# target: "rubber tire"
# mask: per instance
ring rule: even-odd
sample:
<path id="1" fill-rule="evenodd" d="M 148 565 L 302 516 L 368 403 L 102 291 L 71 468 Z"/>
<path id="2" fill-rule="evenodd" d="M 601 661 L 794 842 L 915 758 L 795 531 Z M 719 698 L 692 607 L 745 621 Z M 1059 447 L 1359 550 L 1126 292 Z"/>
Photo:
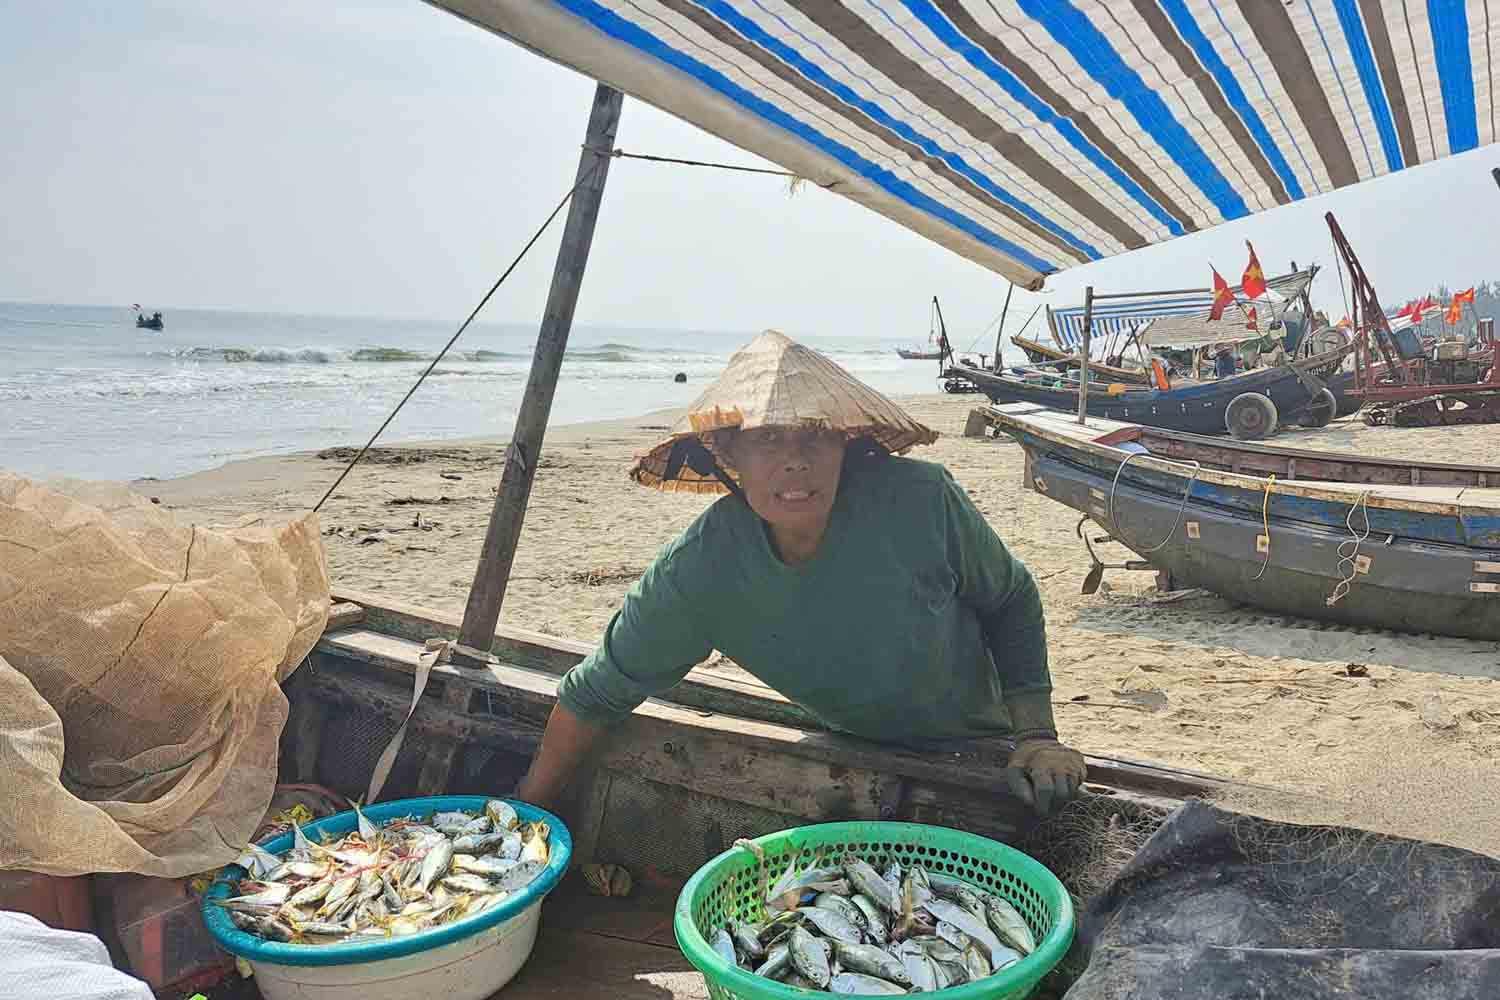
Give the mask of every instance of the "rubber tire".
<path id="1" fill-rule="evenodd" d="M 1230 401 L 1225 411 L 1225 425 L 1230 435 L 1237 440 L 1260 440 L 1275 433 L 1279 423 L 1279 416 L 1274 401 L 1260 393 L 1246 392 L 1240 394 Z"/>
<path id="2" fill-rule="evenodd" d="M 1318 428 L 1328 425 L 1335 418 L 1338 408 L 1338 401 L 1331 389 L 1324 387 L 1305 407 L 1298 412 L 1296 419 L 1299 426 L 1310 428 Z"/>

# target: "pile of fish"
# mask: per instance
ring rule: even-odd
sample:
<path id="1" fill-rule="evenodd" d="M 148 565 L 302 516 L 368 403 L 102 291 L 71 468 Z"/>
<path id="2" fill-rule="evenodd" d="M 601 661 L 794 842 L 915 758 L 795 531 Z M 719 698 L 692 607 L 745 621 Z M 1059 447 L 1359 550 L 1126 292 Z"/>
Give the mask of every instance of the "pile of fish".
<path id="1" fill-rule="evenodd" d="M 489 800 L 481 812 L 437 812 L 424 822 L 413 818 L 394 819 L 382 825 L 370 822 L 356 804 L 358 829 L 333 844 L 311 841 L 294 821 L 294 846 L 280 858 L 252 844 L 239 862 L 248 871 L 235 896 L 216 900 L 240 929 L 274 941 L 318 945 L 413 934 L 484 912 L 532 882 L 548 866 L 550 829 L 545 822 L 523 824 L 514 808 L 502 800 Z"/>
<path id="2" fill-rule="evenodd" d="M 793 865 L 776 883 L 765 888 L 767 920 L 757 923 L 733 921 L 713 932 L 710 943 L 725 960 L 745 970 L 789 985 L 850 995 L 894 995 L 930 992 L 982 979 L 1021 960 L 1037 948 L 1035 937 L 1022 915 L 1007 901 L 960 880 L 928 872 L 918 864 L 904 869 L 894 861 L 883 873 L 851 854 L 838 865 L 822 866 L 819 859 L 808 869 L 798 873 Z"/>

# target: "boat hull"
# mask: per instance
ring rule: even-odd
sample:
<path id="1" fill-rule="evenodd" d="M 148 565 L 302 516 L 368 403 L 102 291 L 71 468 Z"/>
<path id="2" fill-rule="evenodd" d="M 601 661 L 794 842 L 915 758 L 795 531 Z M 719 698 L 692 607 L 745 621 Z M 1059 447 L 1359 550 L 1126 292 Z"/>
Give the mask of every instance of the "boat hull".
<path id="1" fill-rule="evenodd" d="M 1028 453 L 1028 480 L 1033 489 L 1090 517 L 1159 570 L 1169 575 L 1175 588 L 1201 588 L 1242 603 L 1274 611 L 1349 625 L 1500 641 L 1500 593 L 1472 589 L 1475 583 L 1500 582 L 1500 575 L 1475 573 L 1486 554 L 1467 547 L 1371 534 L 1356 547 L 1356 533 L 1304 522 L 1272 521 L 1269 550 L 1265 552 L 1263 519 L 1198 503 L 1182 506 L 1181 497 L 1166 497 L 1125 481 L 1112 488 L 1111 479 L 1082 466 Z"/>
<path id="2" fill-rule="evenodd" d="M 1247 392 L 1267 396 L 1275 405 L 1281 420 L 1291 419 L 1314 399 L 1305 376 L 1336 368 L 1347 350 L 1321 357 L 1303 360 L 1293 365 L 1268 368 L 1225 379 L 1165 390 L 1133 389 L 1112 396 L 1101 386 L 1091 386 L 1085 409 L 1090 416 L 1201 434 L 1220 435 L 1229 433 L 1224 414 L 1232 400 Z M 954 371 L 973 382 L 993 403 L 1030 403 L 1061 411 L 1076 411 L 1079 404 L 1077 387 L 1054 388 L 963 366 L 954 366 Z"/>

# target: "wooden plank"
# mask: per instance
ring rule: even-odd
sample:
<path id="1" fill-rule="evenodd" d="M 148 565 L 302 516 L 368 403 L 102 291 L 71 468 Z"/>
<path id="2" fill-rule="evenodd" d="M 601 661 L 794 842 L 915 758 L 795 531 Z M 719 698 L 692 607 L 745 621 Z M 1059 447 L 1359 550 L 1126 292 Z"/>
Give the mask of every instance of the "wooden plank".
<path id="1" fill-rule="evenodd" d="M 575 997 L 608 997 L 614 1000 L 706 1000 L 708 993 L 704 979 L 675 946 L 656 945 L 550 926 L 544 918 L 535 949 L 519 975 L 494 996 L 494 1000 L 556 1000 Z"/>
<path id="2" fill-rule="evenodd" d="M 328 620 L 325 626 L 325 631 L 332 631 L 357 625 L 364 621 L 365 610 L 359 604 L 345 601 L 336 601 L 331 604 Z"/>
<path id="3" fill-rule="evenodd" d="M 495 632 L 540 457 L 548 420 L 598 217 L 623 103 L 623 94 L 600 81 L 596 88 L 569 206 L 525 393 L 522 399 L 464 615 L 460 641 L 466 646 L 486 653 Z"/>
<path id="4" fill-rule="evenodd" d="M 813 761 L 828 768 L 833 791 L 820 789 L 821 771 L 790 764 L 795 782 L 780 800 L 802 802 L 798 808 L 775 806 L 782 811 L 810 815 L 832 803 L 866 811 L 887 804 L 890 787 L 859 784 L 873 774 L 931 781 L 995 793 L 1005 787 L 1006 742 L 998 739 L 970 742 L 962 752 L 935 751 L 919 752 L 828 733 L 692 709 L 653 699 L 642 705 L 612 737 L 604 762 L 651 767 L 659 779 L 758 805 L 778 799 L 765 791 L 766 776 L 742 773 L 751 751 L 777 762 L 790 758 Z M 542 672 L 501 665 L 475 670 L 441 663 L 432 669 L 434 683 L 467 685 L 483 692 L 498 712 L 492 722 L 423 704 L 416 714 L 456 731 L 485 722 L 484 731 L 514 733 L 510 746 L 530 748 L 556 701 L 557 677 Z M 1170 797 L 1211 796 L 1238 784 L 1180 769 L 1086 753 L 1091 780 L 1114 787 Z M 337 657 L 365 663 L 402 678 L 413 671 L 421 647 L 413 642 L 356 630 L 325 638 L 318 651 L 319 674 L 336 674 Z M 667 742 L 683 742 L 690 756 L 696 754 L 705 770 L 691 777 L 664 747 Z M 403 711 L 410 697 L 398 682 L 384 685 Z M 341 687 L 357 686 L 362 673 L 346 671 Z M 836 767 L 860 773 L 844 781 L 833 772 Z"/>

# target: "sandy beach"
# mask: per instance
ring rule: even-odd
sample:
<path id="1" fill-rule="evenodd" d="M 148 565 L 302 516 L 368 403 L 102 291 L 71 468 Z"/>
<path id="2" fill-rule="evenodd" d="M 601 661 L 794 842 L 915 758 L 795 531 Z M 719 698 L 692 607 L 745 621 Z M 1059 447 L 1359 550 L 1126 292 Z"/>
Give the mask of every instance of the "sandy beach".
<path id="1" fill-rule="evenodd" d="M 963 419 L 979 398 L 933 395 L 902 400 L 912 413 L 944 436 L 913 456 L 945 464 L 1037 579 L 1046 608 L 1057 717 L 1065 739 L 1083 749 L 1173 764 L 1318 797 L 1247 803 L 1262 811 L 1373 827 L 1500 853 L 1500 829 L 1493 790 L 1500 782 L 1500 643 L 1337 627 L 1263 612 L 1208 595 L 1158 593 L 1151 573 L 1110 572 L 1097 595 L 1079 593 L 1088 560 L 1074 532 L 1075 513 L 1021 486 L 1022 451 L 1008 439 L 966 439 Z M 623 475 L 632 457 L 660 438 L 675 414 L 664 411 L 629 420 L 558 427 L 549 431 L 502 616 L 504 623 L 595 643 L 626 591 L 658 550 L 691 522 L 710 500 L 648 491 Z M 504 440 L 476 439 L 375 450 L 346 480 L 322 511 L 322 528 L 335 584 L 461 613 L 498 480 Z M 341 447 L 314 454 L 251 460 L 178 480 L 138 482 L 135 488 L 198 520 L 219 523 L 257 512 L 306 510 L 323 495 L 353 451 Z M 1494 461 L 1493 427 L 1421 429 L 1369 428 L 1354 418 L 1317 431 L 1285 430 L 1277 444 L 1460 463 Z"/>

